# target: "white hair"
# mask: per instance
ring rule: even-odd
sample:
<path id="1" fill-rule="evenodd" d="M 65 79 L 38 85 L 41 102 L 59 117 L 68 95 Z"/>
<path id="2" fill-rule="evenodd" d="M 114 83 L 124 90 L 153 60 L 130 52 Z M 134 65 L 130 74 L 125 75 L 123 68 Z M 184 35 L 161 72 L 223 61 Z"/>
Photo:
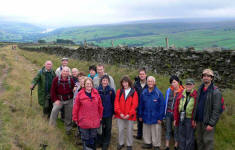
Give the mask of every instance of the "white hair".
<path id="1" fill-rule="evenodd" d="M 80 72 L 79 71 L 77 68 L 72 68 L 72 71 Z"/>
<path id="2" fill-rule="evenodd" d="M 69 71 L 69 67 L 65 66 L 65 68 L 64 66 L 62 70 Z"/>
<path id="3" fill-rule="evenodd" d="M 155 77 L 151 76 L 148 76 L 147 79 L 147 81 L 151 80 L 155 81 L 153 82 L 156 83 L 156 81 Z"/>

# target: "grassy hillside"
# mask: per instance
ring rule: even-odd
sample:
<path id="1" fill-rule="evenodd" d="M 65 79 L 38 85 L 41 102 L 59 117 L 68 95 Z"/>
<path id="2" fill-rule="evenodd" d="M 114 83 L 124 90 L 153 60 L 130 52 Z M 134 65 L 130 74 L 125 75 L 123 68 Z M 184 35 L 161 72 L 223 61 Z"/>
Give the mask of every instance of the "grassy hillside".
<path id="1" fill-rule="evenodd" d="M 42 149 L 41 145 L 48 145 L 48 149 L 53 150 L 63 150 L 68 149 L 73 150 L 78 149 L 74 146 L 73 141 L 68 140 L 69 137 L 65 135 L 63 130 L 55 129 L 49 126 L 47 119 L 42 116 L 42 109 L 38 106 L 36 96 L 34 93 L 33 98 L 33 105 L 34 106 L 30 107 L 30 89 L 29 91 L 30 82 L 37 71 L 38 67 L 32 64 L 24 58 L 15 53 L 15 51 L 12 51 L 10 46 L 6 47 L 0 48 L 0 70 L 2 76 L 4 74 L 1 69 L 8 67 L 7 77 L 3 81 L 5 91 L 2 90 L 2 86 L 0 85 L 0 123 L 0 149 L 3 150 L 35 150 Z"/>
<path id="2" fill-rule="evenodd" d="M 7 64 L 9 67 L 9 73 L 4 83 L 6 90 L 0 97 L 0 145 L 4 149 L 39 149 L 40 144 L 49 144 L 48 149 L 57 150 L 69 149 L 70 150 L 77 149 L 77 146 L 74 144 L 75 140 L 73 136 L 66 136 L 61 121 L 58 121 L 58 128 L 52 128 L 48 126 L 47 121 L 42 115 L 42 110 L 38 105 L 36 99 L 37 99 L 35 90 L 33 94 L 33 107 L 28 106 L 30 102 L 29 89 L 30 83 L 37 70 L 43 65 L 46 60 L 53 60 L 55 70 L 60 64 L 60 58 L 54 55 L 50 55 L 43 53 L 30 52 L 21 50 L 13 51 L 9 47 L 5 47 L 0 49 L 0 63 L 5 65 L 1 66 L 4 68 Z M 221 150 L 221 146 L 225 150 L 231 150 L 235 145 L 235 135 L 233 131 L 235 124 L 235 114 L 234 110 L 235 106 L 235 97 L 234 90 L 225 89 L 223 93 L 228 108 L 221 118 L 218 124 L 215 137 L 216 139 L 215 146 L 216 144 L 216 150 Z M 107 72 L 112 75 L 116 83 L 117 87 L 120 87 L 119 82 L 122 75 L 129 75 L 132 79 L 138 74 L 137 70 L 129 69 L 114 65 L 105 65 L 106 71 Z M 81 71 L 88 73 L 88 66 L 92 64 L 97 64 L 94 62 L 87 62 L 70 59 L 69 65 L 71 68 L 76 67 Z M 161 91 L 165 92 L 169 85 L 168 76 L 157 75 L 150 72 L 147 73 L 150 75 L 154 75 L 157 80 L 157 85 Z M 116 149 L 117 137 L 117 131 L 116 122 L 114 121 L 112 133 L 111 150 Z M 140 150 L 142 142 L 138 141 L 134 141 L 134 146 L 136 150 Z M 201 83 L 197 82 L 197 86 Z M 164 147 L 164 143 L 162 143 L 163 147 Z"/>
<path id="3" fill-rule="evenodd" d="M 235 39 L 234 35 L 235 33 L 235 21 L 208 22 L 182 22 L 164 22 L 136 23 L 128 24 L 108 25 L 81 27 L 64 28 L 56 30 L 48 34 L 44 39 L 48 41 L 54 41 L 59 38 L 64 39 L 69 39 L 74 41 L 78 43 L 86 40 L 100 46 L 112 46 L 111 42 L 113 39 L 115 47 L 119 44 L 123 45 L 136 46 L 165 46 L 165 37 L 169 37 L 169 44 L 178 47 L 194 47 L 199 48 L 214 47 L 235 48 L 235 43 L 233 42 Z"/>
<path id="4" fill-rule="evenodd" d="M 43 28 L 33 25 L 26 23 L 14 22 L 0 21 L 0 41 L 17 42 L 30 42 L 37 41 L 39 37 L 40 38 L 42 37 L 40 33 L 41 32 L 44 30 Z"/>
<path id="5" fill-rule="evenodd" d="M 32 25 L 23 23 L 11 22 L 6 22 L 0 21 L 0 41 L 19 42 L 37 42 L 40 38 L 49 42 L 54 41 L 57 39 L 65 39 L 72 40 L 77 43 L 82 43 L 85 39 L 88 43 L 92 43 L 96 45 L 101 46 L 107 47 L 112 46 L 112 41 L 114 42 L 114 46 L 120 45 L 137 46 L 165 46 L 165 38 L 168 37 L 170 46 L 183 47 L 194 47 L 198 49 L 201 49 L 209 47 L 221 47 L 225 49 L 235 49 L 235 20 L 230 19 L 230 20 L 223 19 L 223 20 L 216 19 L 206 20 L 189 19 L 181 20 L 171 20 L 164 21 L 164 20 L 147 21 L 131 22 L 119 24 L 115 24 L 94 26 L 72 27 L 61 28 L 48 33 L 40 33 L 45 29 Z"/>

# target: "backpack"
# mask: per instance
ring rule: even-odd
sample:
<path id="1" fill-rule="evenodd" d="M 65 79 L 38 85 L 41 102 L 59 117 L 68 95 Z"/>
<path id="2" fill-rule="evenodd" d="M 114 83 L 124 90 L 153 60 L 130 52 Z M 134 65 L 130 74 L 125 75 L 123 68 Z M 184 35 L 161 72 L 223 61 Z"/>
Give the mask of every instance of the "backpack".
<path id="1" fill-rule="evenodd" d="M 221 106 L 220 113 L 221 115 L 224 111 L 226 107 L 224 103 L 224 99 L 222 95 L 221 102 Z"/>
<path id="2" fill-rule="evenodd" d="M 71 90 L 71 80 L 70 76 L 68 76 L 68 81 L 69 87 Z M 61 81 L 61 75 L 59 75 L 58 80 L 58 87 L 60 85 Z"/>
<path id="3" fill-rule="evenodd" d="M 224 103 L 224 99 L 222 95 L 221 96 L 221 104 L 220 113 L 221 115 L 224 111 L 226 107 Z M 217 89 L 216 85 L 214 89 Z"/>

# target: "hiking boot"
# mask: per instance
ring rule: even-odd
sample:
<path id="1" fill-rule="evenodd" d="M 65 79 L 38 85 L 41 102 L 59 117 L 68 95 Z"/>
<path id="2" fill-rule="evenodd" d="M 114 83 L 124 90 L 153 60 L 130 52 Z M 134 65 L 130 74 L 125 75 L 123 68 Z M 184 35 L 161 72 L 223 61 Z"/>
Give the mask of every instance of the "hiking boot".
<path id="1" fill-rule="evenodd" d="M 127 146 L 127 150 L 132 150 L 132 146 Z"/>
<path id="2" fill-rule="evenodd" d="M 77 145 L 82 145 L 83 144 L 82 141 L 78 140 L 76 140 L 75 143 Z"/>
<path id="3" fill-rule="evenodd" d="M 96 148 L 101 148 L 102 146 L 102 144 L 101 143 L 97 143 L 96 146 Z"/>
<path id="4" fill-rule="evenodd" d="M 96 145 L 94 144 L 90 144 L 85 146 L 93 150 L 96 150 Z"/>
<path id="5" fill-rule="evenodd" d="M 119 143 L 117 146 L 117 150 L 121 150 L 124 146 L 125 145 L 119 145 Z"/>
<path id="6" fill-rule="evenodd" d="M 134 136 L 134 138 L 138 140 L 142 140 L 142 136 Z"/>
<path id="7" fill-rule="evenodd" d="M 152 149 L 152 144 L 143 144 L 142 147 L 144 149 Z"/>
<path id="8" fill-rule="evenodd" d="M 70 130 L 68 131 L 66 131 L 66 135 L 71 135 L 72 133 Z"/>
<path id="9" fill-rule="evenodd" d="M 154 147 L 154 150 L 160 150 L 160 147 Z"/>
<path id="10" fill-rule="evenodd" d="M 108 150 L 109 145 L 107 144 L 103 144 L 102 146 L 102 150 Z"/>
<path id="11" fill-rule="evenodd" d="M 164 150 L 170 150 L 169 147 L 165 147 L 167 148 Z"/>

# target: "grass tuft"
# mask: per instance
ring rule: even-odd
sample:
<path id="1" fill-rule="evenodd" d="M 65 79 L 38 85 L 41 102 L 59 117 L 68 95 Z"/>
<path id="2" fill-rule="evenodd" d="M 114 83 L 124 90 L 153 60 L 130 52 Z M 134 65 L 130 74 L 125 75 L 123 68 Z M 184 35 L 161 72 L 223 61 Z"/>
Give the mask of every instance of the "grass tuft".
<path id="1" fill-rule="evenodd" d="M 21 149 L 42 149 L 46 145 L 48 150 L 73 150 L 81 148 L 75 145 L 76 140 L 73 135 L 69 136 L 65 135 L 64 126 L 60 119 L 57 120 L 58 126 L 54 128 L 48 125 L 48 121 L 42 114 L 42 108 L 37 103 L 37 92 L 33 90 L 33 107 L 30 107 L 30 91 L 29 89 L 31 81 L 46 60 L 52 60 L 55 70 L 60 64 L 60 57 L 43 53 L 39 53 L 19 50 L 13 52 L 9 46 L 7 47 L 0 48 L 0 57 L 4 57 L 4 59 L 0 59 L 0 70 L 2 65 L 9 66 L 7 78 L 4 81 L 5 92 L 1 94 L 0 101 L 0 149 L 8 150 Z M 224 150 L 231 150 L 235 145 L 235 133 L 232 131 L 235 126 L 235 117 L 234 112 L 235 100 L 234 90 L 228 89 L 224 89 L 223 94 L 227 108 L 223 114 L 217 126 L 215 138 L 215 149 L 220 150 L 222 146 Z M 117 64 L 115 65 L 110 65 L 106 64 L 105 67 L 107 73 L 113 76 L 118 89 L 120 87 L 119 82 L 120 78 L 124 75 L 128 75 L 133 79 L 138 74 L 137 70 L 125 68 Z M 165 94 L 166 89 L 169 87 L 169 76 L 155 74 L 149 71 L 147 75 L 152 75 L 156 77 L 158 88 Z M 76 67 L 81 71 L 88 73 L 88 65 L 97 64 L 96 62 L 88 62 L 71 59 L 69 62 L 69 67 Z M 117 127 L 114 119 L 110 149 L 116 149 L 117 139 Z M 141 149 L 142 142 L 134 140 L 134 146 L 135 150 Z M 199 86 L 200 82 L 197 82 L 197 87 Z"/>

